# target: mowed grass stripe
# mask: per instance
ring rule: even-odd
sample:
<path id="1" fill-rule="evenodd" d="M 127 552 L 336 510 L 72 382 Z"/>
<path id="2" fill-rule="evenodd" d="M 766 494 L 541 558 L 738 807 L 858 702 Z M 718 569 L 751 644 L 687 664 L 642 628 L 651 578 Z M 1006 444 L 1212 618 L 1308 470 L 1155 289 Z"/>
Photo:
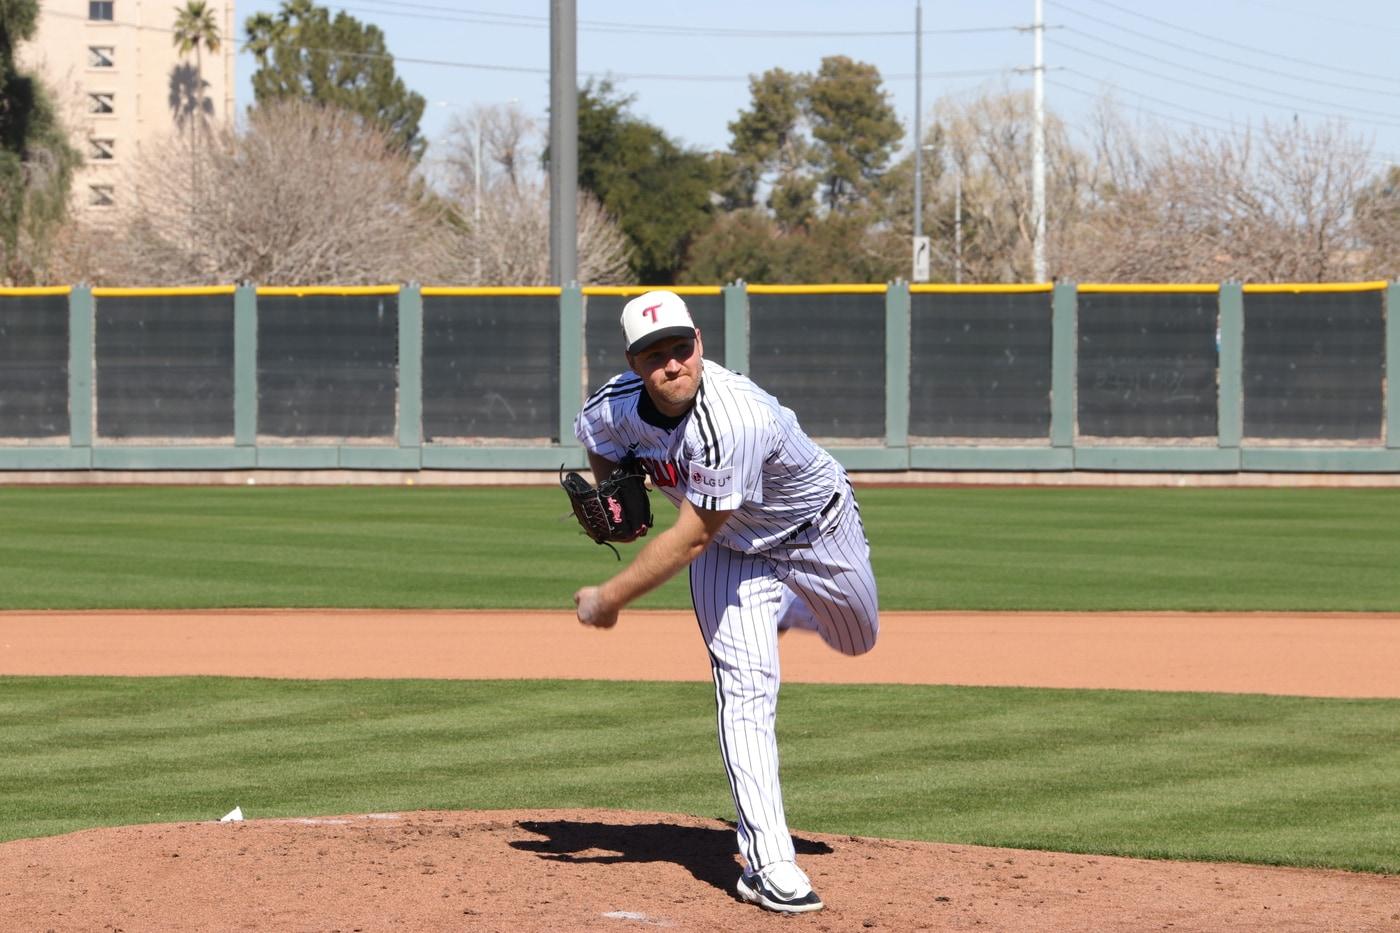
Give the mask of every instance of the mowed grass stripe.
<path id="1" fill-rule="evenodd" d="M 0 609 L 335 607 L 358 608 L 569 608 L 572 591 L 616 571 L 612 554 L 579 535 L 560 492 L 551 488 L 333 487 L 0 487 Z M 1381 489 L 865 488 L 859 494 L 886 610 L 1400 610 L 1400 490 Z M 641 607 L 685 608 L 689 592 L 683 574 L 637 604 Z M 674 509 L 653 495 L 660 528 L 673 521 Z"/>
<path id="2" fill-rule="evenodd" d="M 779 727 L 790 821 L 799 829 L 900 838 L 1159 857 L 1234 860 L 1400 873 L 1400 701 L 1165 693 L 992 688 L 790 685 L 783 688 Z M 104 825 L 215 818 L 237 803 L 253 818 L 418 809 L 609 807 L 733 817 L 714 741 L 713 700 L 709 685 L 660 683 L 424 681 L 281 681 L 216 678 L 0 678 L 0 837 L 13 838 Z"/>

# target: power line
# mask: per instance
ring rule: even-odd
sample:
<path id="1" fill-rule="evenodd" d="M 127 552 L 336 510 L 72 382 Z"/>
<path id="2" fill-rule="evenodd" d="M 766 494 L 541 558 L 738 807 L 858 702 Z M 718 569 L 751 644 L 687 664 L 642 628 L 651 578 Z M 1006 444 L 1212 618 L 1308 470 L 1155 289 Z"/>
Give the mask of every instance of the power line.
<path id="1" fill-rule="evenodd" d="M 1177 43 L 1106 21 L 1097 23 L 1164 46 L 1188 52 L 1202 57 L 1271 75 L 1349 91 L 1383 96 L 1393 98 L 1396 91 L 1370 88 L 1313 78 L 1301 78 L 1297 73 L 1249 63 L 1202 50 L 1193 46 Z M 1067 31 L 1108 44 L 1112 41 L 1072 26 L 1065 26 Z M 1058 4 L 1064 9 L 1093 20 L 1091 15 L 1077 10 L 1064 4 Z"/>
<path id="2" fill-rule="evenodd" d="M 578 28 L 582 31 L 665 36 L 774 39 L 793 38 L 906 38 L 914 36 L 912 29 L 878 30 L 806 30 L 689 26 L 592 20 L 578 20 Z M 339 10 L 434 19 L 483 25 L 510 26 L 535 29 L 548 29 L 549 18 L 519 14 L 503 14 L 392 0 L 360 0 L 391 8 L 386 10 L 334 3 L 331 8 Z M 1017 31 L 1020 27 L 1009 25 L 923 30 L 927 33 L 953 35 Z M 430 15 L 409 10 L 430 10 L 442 15 Z"/>
<path id="3" fill-rule="evenodd" d="M 1117 50 L 1171 67 L 1183 69 L 1195 75 L 1224 82 L 1230 85 L 1288 97 L 1290 101 L 1296 100 L 1321 106 L 1337 108 L 1371 116 L 1387 118 L 1396 117 L 1394 113 L 1353 107 L 1324 100 L 1278 91 L 1268 87 L 1250 83 L 1239 79 L 1204 71 L 1171 59 L 1164 58 L 1107 40 L 1097 39 L 1103 44 Z M 1088 55 L 1097 55 L 1069 44 L 1061 42 L 1060 46 Z M 1095 38 L 1083 33 L 1078 33 L 1089 38 Z M 1104 61 L 1114 61 L 1105 57 Z"/>
<path id="4" fill-rule="evenodd" d="M 1100 61 L 1138 72 L 1177 84 L 1267 107 L 1335 119 L 1339 114 L 1327 111 L 1317 111 L 1239 94 L 1148 69 L 1079 48 L 1060 41 L 1059 46 Z M 1362 113 L 1383 116 L 1386 120 L 1365 120 L 1360 122 L 1392 128 L 1400 128 L 1400 120 L 1392 120 L 1393 114 L 1346 107 L 1304 98 L 1294 98 L 1312 103 L 1319 103 L 1323 106 L 1333 106 Z M 1213 75 L 1208 75 L 1233 85 L 1258 89 L 1255 85 Z"/>
<path id="5" fill-rule="evenodd" d="M 1246 137 L 1247 132 L 1233 128 L 1233 121 L 1206 112 L 1183 106 L 1174 102 L 1115 84 L 1074 69 L 1064 69 L 1068 74 L 1106 85 L 1114 91 L 1123 93 L 1164 106 L 1184 111 L 1209 120 L 1231 124 L 1231 128 L 1208 125 L 1141 107 L 1134 107 L 1137 111 L 1167 122 L 1185 125 L 1208 133 L 1225 135 L 1241 139 Z M 1375 151 L 1368 148 L 1353 148 L 1341 150 L 1363 157 L 1373 164 L 1387 165 L 1400 163 L 1400 155 Z M 1093 99 L 1103 100 L 1103 94 L 1086 90 L 1057 78 L 1051 81 L 1053 86 Z"/>
<path id="6" fill-rule="evenodd" d="M 1118 5 L 1107 0 L 1087 0 L 1090 2 L 1113 9 L 1121 13 L 1149 21 L 1161 26 L 1221 44 L 1278 60 L 1300 64 L 1328 71 L 1392 83 L 1400 83 L 1400 79 L 1394 77 L 1342 68 L 1305 59 L 1288 56 L 1274 50 L 1262 49 L 1224 39 L 1212 34 L 1185 27 L 1133 10 Z M 1062 6 L 1057 0 L 1046 0 L 1053 5 Z"/>

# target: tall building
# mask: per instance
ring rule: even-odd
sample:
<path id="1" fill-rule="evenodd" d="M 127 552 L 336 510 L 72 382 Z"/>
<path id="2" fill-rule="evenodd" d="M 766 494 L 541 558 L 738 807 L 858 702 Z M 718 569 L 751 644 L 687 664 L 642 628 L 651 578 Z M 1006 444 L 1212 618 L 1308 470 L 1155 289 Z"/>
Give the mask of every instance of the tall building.
<path id="1" fill-rule="evenodd" d="M 20 67 L 39 73 L 53 95 L 56 107 L 84 161 L 73 184 L 74 206 L 83 211 L 109 211 L 122 199 L 122 170 L 140 150 L 186 128 L 190 119 L 204 119 L 212 127 L 234 118 L 234 68 L 237 40 L 234 0 L 207 0 L 221 37 L 218 51 L 181 54 L 173 42 L 178 5 L 170 0 L 41 0 L 37 34 L 18 49 Z"/>

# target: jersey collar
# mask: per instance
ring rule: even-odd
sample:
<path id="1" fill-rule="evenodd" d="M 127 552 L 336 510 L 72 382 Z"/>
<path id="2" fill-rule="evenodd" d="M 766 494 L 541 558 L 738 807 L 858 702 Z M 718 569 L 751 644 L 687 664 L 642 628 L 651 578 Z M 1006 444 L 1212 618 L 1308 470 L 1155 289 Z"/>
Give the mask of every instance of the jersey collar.
<path id="1" fill-rule="evenodd" d="M 675 429 L 689 415 L 689 410 L 678 416 L 669 416 L 659 411 L 656 407 L 644 385 L 638 400 L 637 412 L 642 421 L 652 426 L 669 432 Z"/>

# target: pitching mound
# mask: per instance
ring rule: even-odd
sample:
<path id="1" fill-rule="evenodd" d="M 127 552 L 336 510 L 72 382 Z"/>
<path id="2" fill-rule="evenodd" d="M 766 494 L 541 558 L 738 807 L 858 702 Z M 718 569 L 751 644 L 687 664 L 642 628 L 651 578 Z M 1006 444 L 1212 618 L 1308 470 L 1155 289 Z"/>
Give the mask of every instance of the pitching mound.
<path id="1" fill-rule="evenodd" d="M 825 930 L 1150 930 L 1395 930 L 1400 924 L 1400 878 L 1227 864 L 1177 863 L 797 833 L 799 856 L 828 907 L 797 919 L 768 914 L 737 900 L 733 830 L 723 822 L 659 813 L 556 811 L 432 812 L 152 825 L 94 830 L 0 844 L 0 930 L 483 930 L 520 932 L 664 929 L 683 931 Z"/>

